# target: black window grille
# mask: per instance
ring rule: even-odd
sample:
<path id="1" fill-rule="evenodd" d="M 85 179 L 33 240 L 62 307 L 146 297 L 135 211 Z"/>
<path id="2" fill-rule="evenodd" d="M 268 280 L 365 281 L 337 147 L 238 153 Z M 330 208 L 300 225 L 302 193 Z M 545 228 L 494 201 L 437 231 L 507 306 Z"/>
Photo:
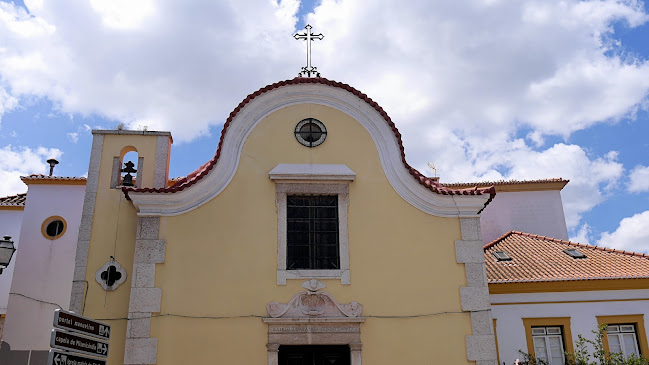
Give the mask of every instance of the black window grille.
<path id="1" fill-rule="evenodd" d="M 287 270 L 306 269 L 340 269 L 340 258 L 338 224 L 338 196 L 287 196 Z"/>
<path id="2" fill-rule="evenodd" d="M 62 221 L 60 220 L 54 220 L 47 225 L 46 230 L 46 234 L 50 237 L 56 237 L 60 235 L 63 231 L 64 225 Z"/>

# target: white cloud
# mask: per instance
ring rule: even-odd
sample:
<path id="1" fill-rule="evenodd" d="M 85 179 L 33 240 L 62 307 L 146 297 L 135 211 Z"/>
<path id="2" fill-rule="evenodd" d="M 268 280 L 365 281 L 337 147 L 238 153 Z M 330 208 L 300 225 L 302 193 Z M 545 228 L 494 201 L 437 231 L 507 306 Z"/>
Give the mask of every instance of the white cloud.
<path id="1" fill-rule="evenodd" d="M 73 132 L 69 132 L 71 133 L 67 133 L 66 135 L 71 142 L 76 144 L 77 142 L 78 144 L 79 137 L 79 133 Z"/>
<path id="2" fill-rule="evenodd" d="M 381 104 L 401 130 L 409 162 L 423 171 L 427 161 L 437 164 L 442 181 L 483 179 L 564 177 L 572 180 L 563 193 L 569 227 L 578 227 L 581 215 L 602 201 L 623 170 L 615 155 L 591 156 L 581 146 L 565 144 L 545 145 L 549 134 L 565 136 L 596 124 L 630 117 L 647 103 L 649 88 L 649 62 L 626 55 L 622 45 L 613 40 L 613 22 L 625 22 L 630 28 L 646 24 L 648 18 L 642 3 L 632 0 L 535 0 L 472 2 L 378 0 L 362 3 L 350 0 L 323 0 L 307 21 L 326 37 L 313 46 L 313 62 L 324 76 L 353 85 Z M 94 113 L 131 128 L 146 125 L 149 130 L 171 130 L 176 142 L 188 141 L 208 132 L 209 126 L 220 124 L 245 95 L 271 82 L 294 77 L 304 61 L 304 44 L 293 39 L 299 0 L 225 2 L 146 0 L 136 2 L 97 0 L 82 2 L 28 0 L 29 14 L 14 5 L 0 2 L 0 81 L 13 97 L 47 97 L 63 113 L 88 115 Z M 527 132 L 526 140 L 515 137 L 523 127 Z"/>
<path id="3" fill-rule="evenodd" d="M 20 176 L 25 176 L 34 173 L 47 173 L 49 168 L 45 161 L 50 158 L 59 159 L 62 154 L 61 150 L 54 148 L 50 148 L 40 147 L 33 149 L 25 147 L 13 147 L 10 145 L 0 148 L 0 196 L 6 196 L 26 191 L 27 188 L 20 179 Z"/>
<path id="4" fill-rule="evenodd" d="M 617 153 L 612 152 L 602 157 L 592 157 L 579 145 L 556 144 L 545 150 L 537 151 L 528 146 L 523 139 L 508 140 L 498 143 L 481 144 L 477 141 L 469 141 L 456 138 L 448 132 L 444 133 L 439 129 L 429 135 L 429 144 L 439 146 L 434 148 L 431 161 L 438 166 L 442 181 L 490 181 L 516 179 L 521 180 L 531 179 L 560 178 L 571 180 L 562 191 L 564 211 L 568 227 L 572 229 L 579 225 L 582 214 L 590 210 L 605 199 L 610 191 L 621 177 L 624 171 L 622 164 L 617 161 Z M 441 141 L 448 141 L 442 145 Z"/>
<path id="5" fill-rule="evenodd" d="M 0 47 L 6 50 L 0 61 L 0 77 L 14 96 L 34 96 L 48 97 L 62 113 L 97 114 L 135 128 L 139 125 L 146 125 L 151 129 L 172 130 L 176 142 L 189 140 L 207 132 L 209 126 L 223 122 L 231 110 L 249 93 L 268 83 L 293 76 L 297 71 L 302 60 L 302 45 L 292 38 L 299 1 L 284 0 L 279 3 L 265 0 L 238 2 L 212 2 L 140 1 L 135 2 L 95 0 L 91 2 L 76 3 L 64 1 L 29 3 L 30 14 L 12 4 L 0 2 Z M 126 7 L 117 6 L 128 2 Z"/>
<path id="6" fill-rule="evenodd" d="M 592 229 L 590 225 L 586 223 L 585 223 L 581 225 L 577 231 L 576 235 L 570 237 L 570 241 L 585 244 L 590 244 Z"/>
<path id="7" fill-rule="evenodd" d="M 606 247 L 629 251 L 649 253 L 649 230 L 646 229 L 649 225 L 649 211 L 645 211 L 623 219 L 622 219 L 617 230 L 611 233 L 607 232 L 603 233 L 597 245 Z"/>
<path id="8" fill-rule="evenodd" d="M 628 187 L 628 191 L 634 193 L 641 192 L 645 192 L 649 191 L 649 166 L 637 166 L 630 172 L 630 181 Z"/>
<path id="9" fill-rule="evenodd" d="M 137 1 L 123 0 L 90 0 L 91 7 L 101 16 L 103 24 L 108 27 L 125 30 L 137 28 L 143 25 L 142 23 L 155 15 L 155 8 L 153 0 L 141 0 Z"/>
<path id="10" fill-rule="evenodd" d="M 10 111 L 14 109 L 18 104 L 18 99 L 11 95 L 4 89 L 0 87 L 0 123 L 2 118 L 5 113 Z"/>

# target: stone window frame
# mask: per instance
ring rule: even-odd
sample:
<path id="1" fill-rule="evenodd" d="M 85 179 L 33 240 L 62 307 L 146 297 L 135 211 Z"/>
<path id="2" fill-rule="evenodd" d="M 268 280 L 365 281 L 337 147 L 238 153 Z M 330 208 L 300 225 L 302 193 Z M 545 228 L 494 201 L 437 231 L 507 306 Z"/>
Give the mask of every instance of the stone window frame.
<path id="1" fill-rule="evenodd" d="M 340 279 L 342 285 L 350 285 L 350 279 L 348 224 L 349 188 L 349 181 L 315 181 L 307 182 L 303 181 L 295 182 L 276 182 L 276 199 L 278 219 L 277 280 L 277 285 L 286 285 L 286 281 L 290 279 Z M 287 195 L 338 195 L 338 221 L 340 260 L 340 269 L 334 270 L 310 270 L 306 269 L 286 270 L 287 258 Z"/>

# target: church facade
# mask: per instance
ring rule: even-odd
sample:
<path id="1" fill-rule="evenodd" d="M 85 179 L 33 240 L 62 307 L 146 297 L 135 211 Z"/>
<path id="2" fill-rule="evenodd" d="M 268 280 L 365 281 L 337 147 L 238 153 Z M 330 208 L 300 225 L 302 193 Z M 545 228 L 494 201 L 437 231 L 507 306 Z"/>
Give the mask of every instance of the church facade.
<path id="1" fill-rule="evenodd" d="M 298 78 L 270 85 L 248 96 L 230 115 L 224 127 L 216 156 L 183 179 L 168 180 L 171 135 L 165 132 L 95 131 L 78 242 L 70 306 L 71 310 L 112 324 L 109 363 L 140 364 L 214 363 L 261 364 L 299 364 L 325 360 L 332 364 L 462 363 L 495 364 L 497 358 L 478 215 L 494 198 L 495 188 L 451 188 L 422 175 L 406 163 L 399 132 L 379 105 L 350 86 L 320 78 Z M 133 186 L 123 186 L 121 170 L 125 153 L 134 151 L 139 155 Z M 120 273 L 108 284 L 99 278 L 111 265 Z"/>

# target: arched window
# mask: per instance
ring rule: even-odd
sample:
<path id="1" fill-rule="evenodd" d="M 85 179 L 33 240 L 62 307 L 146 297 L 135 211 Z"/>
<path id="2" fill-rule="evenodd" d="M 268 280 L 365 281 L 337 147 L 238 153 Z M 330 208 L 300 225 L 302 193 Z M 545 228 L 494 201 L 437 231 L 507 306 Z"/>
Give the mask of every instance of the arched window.
<path id="1" fill-rule="evenodd" d="M 136 150 L 132 150 L 124 154 L 121 160 L 120 171 L 120 185 L 125 186 L 136 186 L 137 182 L 138 160 L 138 154 Z"/>
<path id="2" fill-rule="evenodd" d="M 120 151 L 120 155 L 113 158 L 113 167 L 110 186 L 112 188 L 117 188 L 123 186 L 131 186 L 140 187 L 141 181 L 141 173 L 142 157 L 139 156 L 136 148 L 132 146 L 126 146 Z"/>

